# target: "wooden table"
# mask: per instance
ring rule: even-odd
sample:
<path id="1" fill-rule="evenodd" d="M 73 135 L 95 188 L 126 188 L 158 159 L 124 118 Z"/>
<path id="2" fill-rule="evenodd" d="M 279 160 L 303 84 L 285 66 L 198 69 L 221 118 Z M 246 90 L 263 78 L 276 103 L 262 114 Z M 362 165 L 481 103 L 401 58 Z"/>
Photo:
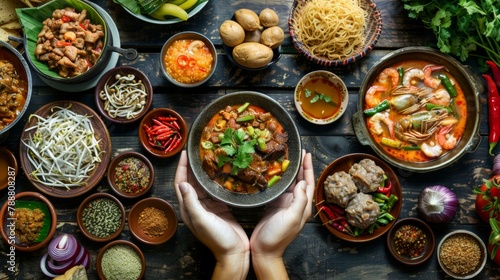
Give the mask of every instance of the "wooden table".
<path id="1" fill-rule="evenodd" d="M 203 107 L 215 98 L 233 91 L 250 90 L 262 92 L 279 101 L 296 121 L 305 149 L 312 153 L 316 178 L 329 163 L 341 156 L 351 153 L 374 153 L 372 149 L 359 143 L 353 132 L 351 117 L 357 111 L 358 89 L 368 70 L 383 56 L 395 49 L 408 46 L 427 45 L 434 40 L 431 32 L 423 28 L 419 22 L 409 20 L 401 2 L 396 0 L 375 0 L 383 16 L 383 31 L 375 50 L 362 60 L 344 67 L 326 68 L 311 63 L 295 51 L 287 31 L 282 56 L 276 64 L 261 72 L 246 72 L 233 65 L 223 54 L 218 28 L 223 21 L 232 17 L 232 13 L 239 8 L 247 8 L 257 11 L 269 6 L 278 12 L 282 29 L 288 30 L 287 20 L 292 0 L 254 1 L 211 0 L 200 13 L 185 23 L 170 25 L 154 25 L 139 21 L 110 0 L 94 0 L 108 12 L 118 27 L 122 47 L 138 49 L 140 55 L 133 63 L 120 58 L 118 64 L 137 67 L 146 73 L 154 86 L 153 107 L 169 107 L 178 111 L 190 125 Z M 417 268 L 405 268 L 395 262 L 387 250 L 384 238 L 363 244 L 343 242 L 336 238 L 323 226 L 318 218 L 311 218 L 296 239 L 285 251 L 284 260 L 291 279 L 435 279 L 444 278 L 444 273 L 440 270 L 435 253 L 429 261 Z M 417 174 L 395 168 L 403 189 L 403 207 L 399 218 L 417 217 L 416 205 L 418 195 L 424 187 L 439 184 L 449 187 L 457 194 L 460 204 L 459 210 L 452 223 L 432 226 L 438 242 L 446 233 L 456 229 L 472 230 L 486 242 L 490 227 L 480 221 L 475 211 L 472 188 L 491 176 L 492 159 L 487 152 L 487 109 L 485 95 L 481 95 L 481 142 L 476 152 L 466 154 L 454 164 L 439 171 Z M 193 89 L 181 89 L 170 84 L 159 70 L 159 53 L 162 45 L 171 35 L 184 30 L 198 31 L 209 37 L 217 47 L 218 63 L 216 72 L 205 85 Z M 210 279 L 215 261 L 210 251 L 194 237 L 180 219 L 178 231 L 170 241 L 160 246 L 145 246 L 132 238 L 127 227 L 119 238 L 134 241 L 143 251 L 147 260 L 146 279 Z M 341 77 L 349 88 L 349 106 L 342 118 L 333 124 L 319 127 L 308 123 L 299 116 L 293 104 L 293 89 L 303 75 L 316 69 L 328 69 Z M 34 76 L 33 95 L 29 107 L 22 120 L 11 130 L 7 141 L 1 144 L 18 154 L 21 131 L 29 115 L 41 106 L 55 100 L 68 99 L 82 102 L 95 109 L 93 90 L 75 93 L 67 93 L 52 89 Z M 76 210 L 83 197 L 72 199 L 51 199 L 57 210 L 59 223 L 56 234 L 73 233 L 91 253 L 91 264 L 88 270 L 91 279 L 96 279 L 95 262 L 98 251 L 104 245 L 91 242 L 85 238 L 76 225 Z M 150 158 L 155 166 L 156 182 L 148 196 L 157 196 L 169 201 L 177 210 L 179 218 L 178 205 L 173 188 L 174 173 L 179 157 L 168 159 Z M 114 155 L 125 150 L 145 151 L 139 146 L 137 126 L 119 126 L 108 124 Z M 46 248 L 31 254 L 17 253 L 16 279 L 46 279 L 39 268 L 39 261 Z M 260 211 L 233 209 L 236 216 L 250 235 L 258 219 Z M 17 192 L 35 190 L 22 172 L 16 179 Z M 489 260 L 482 277 L 487 278 L 500 278 L 500 270 Z M 6 255 L 2 253 L 0 279 L 7 279 Z M 110 191 L 105 178 L 93 192 Z M 124 201 L 128 210 L 135 201 Z M 0 245 L 2 252 L 6 252 L 6 244 L 2 241 Z M 248 278 L 253 280 L 256 276 L 251 269 Z M 5 191 L 0 194 L 4 202 L 7 195 Z"/>

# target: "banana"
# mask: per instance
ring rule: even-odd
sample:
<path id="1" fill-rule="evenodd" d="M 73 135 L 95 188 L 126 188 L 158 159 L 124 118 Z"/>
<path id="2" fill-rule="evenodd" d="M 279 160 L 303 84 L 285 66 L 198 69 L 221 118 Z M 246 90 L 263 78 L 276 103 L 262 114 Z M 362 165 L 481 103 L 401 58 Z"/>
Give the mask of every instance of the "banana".
<path id="1" fill-rule="evenodd" d="M 178 5 L 178 6 L 182 4 L 188 0 L 167 0 L 166 4 L 167 3 L 174 4 L 174 5 Z"/>
<path id="2" fill-rule="evenodd" d="M 198 1 L 199 0 L 188 0 L 178 6 L 182 8 L 182 9 L 187 10 L 193 7 Z"/>
<path id="3" fill-rule="evenodd" d="M 152 13 L 149 15 L 152 17 L 159 20 L 165 20 L 165 16 L 173 16 L 185 21 L 188 19 L 188 15 L 186 11 L 180 7 L 180 6 L 169 3 L 164 3 L 156 10 Z"/>

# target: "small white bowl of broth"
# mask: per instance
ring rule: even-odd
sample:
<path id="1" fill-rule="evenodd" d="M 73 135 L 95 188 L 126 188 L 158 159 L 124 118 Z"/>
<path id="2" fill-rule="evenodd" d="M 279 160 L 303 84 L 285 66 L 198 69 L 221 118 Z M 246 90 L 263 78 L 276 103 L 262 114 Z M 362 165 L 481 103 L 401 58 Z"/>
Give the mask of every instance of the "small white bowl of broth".
<path id="1" fill-rule="evenodd" d="M 321 70 L 308 73 L 300 80 L 295 89 L 294 100 L 296 108 L 302 117 L 313 124 L 323 125 L 331 123 L 340 118 L 346 110 L 348 105 L 348 93 L 347 88 L 342 80 L 332 72 Z"/>

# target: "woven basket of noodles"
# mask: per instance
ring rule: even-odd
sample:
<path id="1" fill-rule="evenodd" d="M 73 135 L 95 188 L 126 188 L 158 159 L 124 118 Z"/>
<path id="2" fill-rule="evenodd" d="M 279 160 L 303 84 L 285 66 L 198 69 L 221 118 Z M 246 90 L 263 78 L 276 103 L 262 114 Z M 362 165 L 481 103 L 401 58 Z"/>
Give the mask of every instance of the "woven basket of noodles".
<path id="1" fill-rule="evenodd" d="M 343 66 L 357 61 L 372 51 L 380 36 L 382 29 L 382 15 L 372 0 L 348 0 L 344 1 L 328 0 L 294 0 L 289 15 L 288 25 L 295 48 L 309 60 L 324 66 Z"/>

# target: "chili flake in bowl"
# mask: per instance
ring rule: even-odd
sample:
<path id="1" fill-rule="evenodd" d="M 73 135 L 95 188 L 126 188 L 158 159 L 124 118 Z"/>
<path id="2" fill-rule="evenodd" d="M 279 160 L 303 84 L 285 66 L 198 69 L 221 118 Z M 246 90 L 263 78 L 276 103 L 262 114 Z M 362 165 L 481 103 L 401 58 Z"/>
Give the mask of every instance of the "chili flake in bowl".
<path id="1" fill-rule="evenodd" d="M 397 261 L 404 265 L 411 266 L 419 265 L 427 261 L 433 254 L 435 246 L 435 238 L 432 229 L 422 220 L 415 218 L 405 218 L 396 222 L 387 235 L 387 244 L 389 251 Z"/>
<path id="2" fill-rule="evenodd" d="M 107 178 L 109 184 L 114 192 L 119 196 L 125 198 L 136 198 L 146 193 L 152 186 L 154 182 L 154 171 L 153 166 L 146 156 L 136 152 L 129 151 L 120 154 L 113 159 L 108 167 Z"/>

